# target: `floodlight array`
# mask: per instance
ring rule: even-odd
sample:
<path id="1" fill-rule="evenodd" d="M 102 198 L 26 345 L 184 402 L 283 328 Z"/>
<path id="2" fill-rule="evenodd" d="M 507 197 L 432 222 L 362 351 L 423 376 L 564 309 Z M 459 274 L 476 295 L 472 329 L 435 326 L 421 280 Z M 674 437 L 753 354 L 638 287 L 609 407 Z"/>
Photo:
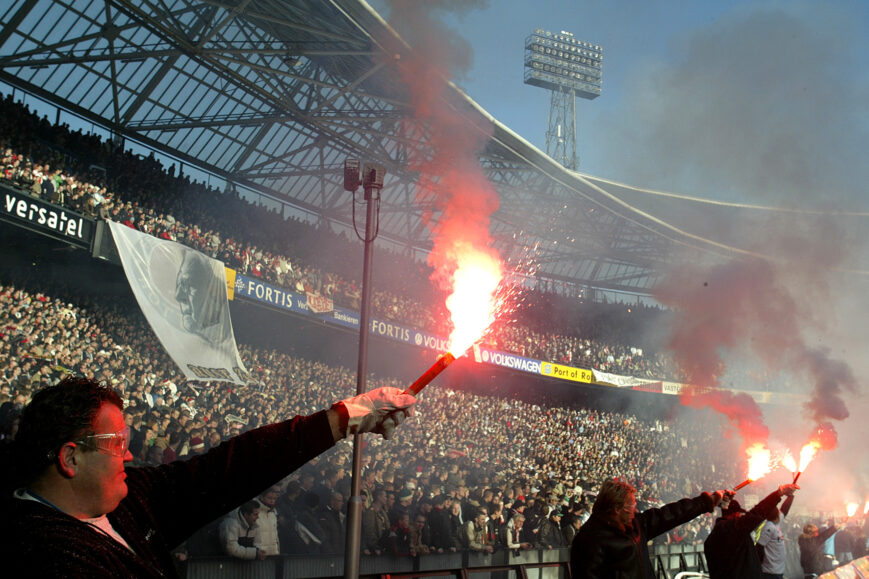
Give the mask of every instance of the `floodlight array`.
<path id="1" fill-rule="evenodd" d="M 601 94 L 602 70 L 602 48 L 598 45 L 578 40 L 571 33 L 563 32 L 556 34 L 538 29 L 525 40 L 525 83 L 552 90 L 569 89 L 574 90 L 577 96 L 589 99 L 595 98 Z"/>

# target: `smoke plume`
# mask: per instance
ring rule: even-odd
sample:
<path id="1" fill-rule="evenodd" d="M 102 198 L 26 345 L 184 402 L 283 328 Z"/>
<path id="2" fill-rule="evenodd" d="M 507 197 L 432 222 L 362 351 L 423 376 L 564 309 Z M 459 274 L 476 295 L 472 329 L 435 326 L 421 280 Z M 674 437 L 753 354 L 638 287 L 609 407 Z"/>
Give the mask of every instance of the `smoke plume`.
<path id="1" fill-rule="evenodd" d="M 682 397 L 685 403 L 694 406 L 709 406 L 724 414 L 739 431 L 746 442 L 765 441 L 769 433 L 760 408 L 750 395 L 714 389 L 719 387 L 721 377 L 727 370 L 726 360 L 747 360 L 759 362 L 766 370 L 764 376 L 774 382 L 757 384 L 749 380 L 736 386 L 748 390 L 782 389 L 781 385 L 791 383 L 799 390 L 807 383 L 809 395 L 804 407 L 814 430 L 826 433 L 824 448 L 834 448 L 836 437 L 832 421 L 843 421 L 850 415 L 843 395 L 859 391 L 857 382 L 849 364 L 831 357 L 828 349 L 808 346 L 806 333 L 819 322 L 794 294 L 812 285 L 804 261 L 800 267 L 758 259 L 743 259 L 704 267 L 686 266 L 677 269 L 657 288 L 656 298 L 675 309 L 669 344 L 675 359 L 692 388 Z"/>
<path id="2" fill-rule="evenodd" d="M 745 4 L 682 38 L 673 38 L 667 60 L 639 63 L 643 67 L 632 72 L 621 108 L 631 113 L 606 119 L 606 130 L 601 130 L 607 165 L 600 170 L 634 184 L 674 192 L 764 204 L 857 210 L 865 210 L 865 186 L 869 173 L 864 153 L 869 127 L 865 121 L 866 75 L 857 73 L 865 54 L 866 23 L 864 7 L 858 2 L 828 3 L 821 11 L 812 3 L 774 3 Z"/>
<path id="3" fill-rule="evenodd" d="M 414 51 L 396 51 L 396 66 L 409 92 L 411 108 L 404 132 L 415 139 L 424 139 L 425 148 L 410 148 L 408 162 L 411 169 L 418 172 L 418 201 L 422 207 L 434 201 L 436 210 L 422 215 L 433 235 L 433 248 L 427 260 L 433 269 L 433 277 L 444 290 L 452 287 L 454 274 L 467 256 L 482 257 L 500 264 L 500 258 L 491 246 L 490 217 L 498 208 L 499 201 L 497 193 L 479 165 L 478 155 L 491 133 L 491 128 L 455 95 L 448 83 L 449 78 L 466 70 L 470 63 L 470 50 L 463 40 L 457 46 L 458 38 L 433 17 L 433 12 L 460 6 L 467 9 L 468 3 L 442 2 L 405 2 L 391 1 L 391 19 L 406 38 L 414 44 Z"/>
<path id="4" fill-rule="evenodd" d="M 802 361 L 814 385 L 810 398 L 805 404 L 805 409 L 814 422 L 820 425 L 826 425 L 826 429 L 834 429 L 829 420 L 842 421 L 849 417 L 849 411 L 842 395 L 846 393 L 856 393 L 858 389 L 858 384 L 850 367 L 843 361 L 830 358 L 828 349 L 811 348 L 802 353 Z"/>

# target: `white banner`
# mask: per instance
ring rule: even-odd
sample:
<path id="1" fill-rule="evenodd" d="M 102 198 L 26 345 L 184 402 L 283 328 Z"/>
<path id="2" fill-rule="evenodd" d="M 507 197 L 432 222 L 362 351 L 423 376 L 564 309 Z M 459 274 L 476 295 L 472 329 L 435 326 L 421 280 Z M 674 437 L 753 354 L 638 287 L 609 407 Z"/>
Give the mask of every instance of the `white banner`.
<path id="1" fill-rule="evenodd" d="M 145 316 L 163 346 L 188 379 L 222 381 L 244 384 L 249 378 L 238 352 L 231 323 L 227 296 L 225 268 L 221 262 L 175 242 L 159 239 L 110 220 L 109 223 L 128 281 Z"/>
<path id="2" fill-rule="evenodd" d="M 629 376 L 625 376 L 608 373 L 593 369 L 591 370 L 596 383 L 614 386 L 621 388 L 633 387 L 651 383 L 656 381 Z"/>

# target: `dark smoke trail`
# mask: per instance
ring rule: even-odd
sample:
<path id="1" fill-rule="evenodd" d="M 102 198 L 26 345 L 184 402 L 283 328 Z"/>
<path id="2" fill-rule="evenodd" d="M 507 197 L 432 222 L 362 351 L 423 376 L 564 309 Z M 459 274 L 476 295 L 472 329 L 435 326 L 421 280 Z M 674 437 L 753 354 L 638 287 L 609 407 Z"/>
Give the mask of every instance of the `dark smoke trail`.
<path id="1" fill-rule="evenodd" d="M 759 360 L 771 371 L 802 369 L 811 386 L 810 398 L 805 404 L 806 415 L 812 420 L 816 432 L 825 432 L 825 444 L 835 446 L 836 434 L 831 420 L 841 421 L 850 416 L 842 393 L 859 391 L 856 379 L 849 366 L 840 360 L 831 359 L 826 349 L 807 347 L 800 325 L 812 322 L 812 316 L 801 311 L 792 293 L 794 286 L 806 289 L 770 262 L 758 259 L 732 262 L 707 268 L 686 267 L 677 271 L 657 289 L 657 297 L 663 303 L 676 309 L 670 342 L 675 359 L 693 386 L 684 398 L 685 404 L 709 406 L 726 415 L 739 430 L 746 441 L 765 440 L 768 430 L 763 423 L 761 410 L 750 396 L 715 390 L 725 370 L 723 354 L 737 353 Z"/>

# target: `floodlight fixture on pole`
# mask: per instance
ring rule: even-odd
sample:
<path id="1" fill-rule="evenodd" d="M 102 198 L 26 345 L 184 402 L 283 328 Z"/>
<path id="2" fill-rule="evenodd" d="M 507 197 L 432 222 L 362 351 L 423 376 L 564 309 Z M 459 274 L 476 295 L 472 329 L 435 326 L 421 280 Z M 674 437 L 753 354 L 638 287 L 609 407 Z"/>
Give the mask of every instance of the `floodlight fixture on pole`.
<path id="1" fill-rule="evenodd" d="M 572 33 L 564 31 L 557 33 L 537 29 L 525 40 L 525 66 L 524 83 L 548 89 L 551 93 L 549 128 L 546 134 L 546 151 L 548 155 L 567 168 L 576 170 L 579 164 L 576 148 L 576 109 L 575 100 L 577 96 L 591 100 L 601 95 L 602 49 L 599 45 L 577 40 Z"/>
<path id="2" fill-rule="evenodd" d="M 360 182 L 360 161 L 356 159 L 346 159 L 344 163 L 344 184 L 343 184 L 345 191 L 354 192 L 359 188 Z"/>
<path id="3" fill-rule="evenodd" d="M 364 243 L 364 254 L 362 288 L 360 308 L 360 329 L 357 376 L 357 396 L 366 392 L 367 362 L 367 351 L 370 322 L 371 282 L 371 269 L 373 253 L 373 243 L 379 230 L 379 220 L 380 192 L 384 185 L 385 168 L 379 165 L 365 164 L 360 176 L 360 161 L 355 159 L 346 159 L 344 166 L 344 188 L 353 193 L 353 224 L 357 234 Z M 362 500 L 361 493 L 361 469 L 362 441 L 360 433 L 353 436 L 353 449 L 351 473 L 351 491 L 347 506 L 347 529 L 345 545 L 344 578 L 355 579 L 359 576 L 361 545 Z M 361 183 L 367 208 L 365 231 L 364 235 L 359 234 L 355 219 L 356 191 Z"/>
<path id="4" fill-rule="evenodd" d="M 363 172 L 363 188 L 366 192 L 366 196 L 369 191 L 375 190 L 379 191 L 383 188 L 385 172 L 385 168 L 380 165 L 365 164 Z"/>

